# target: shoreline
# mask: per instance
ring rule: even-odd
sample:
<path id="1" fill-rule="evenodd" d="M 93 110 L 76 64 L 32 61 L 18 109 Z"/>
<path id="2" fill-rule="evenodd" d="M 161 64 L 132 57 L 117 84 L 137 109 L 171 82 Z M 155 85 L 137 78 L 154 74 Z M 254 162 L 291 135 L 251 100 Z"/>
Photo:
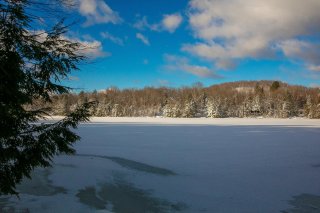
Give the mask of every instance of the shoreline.
<path id="1" fill-rule="evenodd" d="M 152 124 L 175 125 L 208 125 L 231 126 L 250 126 L 254 125 L 261 126 L 283 126 L 306 127 L 311 127 L 320 128 L 320 119 L 296 118 L 287 118 L 283 119 L 279 118 L 178 118 L 156 117 L 91 117 L 89 122 L 85 122 L 81 124 Z M 64 118 L 64 116 L 52 116 L 47 118 L 47 120 L 41 120 L 40 122 L 52 121 L 56 121 L 60 120 Z"/>

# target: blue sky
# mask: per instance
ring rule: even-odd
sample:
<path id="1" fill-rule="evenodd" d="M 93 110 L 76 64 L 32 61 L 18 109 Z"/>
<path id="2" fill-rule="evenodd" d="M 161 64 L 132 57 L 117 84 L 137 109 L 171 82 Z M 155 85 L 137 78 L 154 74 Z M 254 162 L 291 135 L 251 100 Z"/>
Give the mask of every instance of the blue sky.
<path id="1" fill-rule="evenodd" d="M 191 85 L 196 82 L 202 82 L 205 86 L 225 82 L 243 80 L 279 80 L 294 84 L 299 84 L 309 86 L 320 86 L 320 1 L 316 0 L 271 0 L 267 1 L 253 0 L 165 0 L 158 1 L 142 0 L 74 0 L 76 4 L 69 12 L 68 21 L 77 20 L 77 24 L 71 27 L 68 36 L 81 42 L 91 48 L 85 53 L 90 58 L 88 62 L 80 66 L 80 71 L 72 73 L 71 79 L 65 82 L 68 86 L 85 90 L 99 90 L 114 86 L 121 88 L 142 88 L 146 86 L 164 86 L 175 87 Z"/>

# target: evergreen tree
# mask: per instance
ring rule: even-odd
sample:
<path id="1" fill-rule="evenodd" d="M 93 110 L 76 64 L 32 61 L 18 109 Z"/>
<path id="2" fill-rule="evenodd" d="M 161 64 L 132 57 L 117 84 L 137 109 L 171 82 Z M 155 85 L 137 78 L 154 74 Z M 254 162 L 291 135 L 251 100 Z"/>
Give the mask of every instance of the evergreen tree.
<path id="1" fill-rule="evenodd" d="M 196 87 L 188 88 L 163 88 L 125 89 L 121 90 L 114 88 L 101 92 L 86 93 L 62 95 L 56 95 L 52 97 L 54 103 L 50 104 L 36 100 L 33 104 L 26 107 L 29 109 L 37 109 L 40 107 L 47 107 L 51 106 L 58 109 L 52 112 L 55 115 L 62 115 L 73 109 L 86 100 L 98 102 L 90 110 L 95 116 L 112 116 L 112 108 L 113 108 L 116 102 L 120 111 L 115 113 L 119 109 L 114 109 L 113 112 L 118 116 L 157 116 L 162 115 L 168 117 L 176 117 L 191 116 L 184 113 L 186 109 L 190 109 L 189 104 L 187 108 L 185 104 L 193 100 L 194 108 L 192 117 L 208 116 L 209 117 L 243 117 L 254 116 L 277 117 L 303 116 L 311 118 L 315 118 L 315 114 L 319 100 L 319 89 L 290 85 L 281 82 L 282 87 L 273 92 L 267 89 L 273 82 L 267 81 L 254 82 L 240 82 L 226 83 L 205 88 Z M 215 104 L 219 105 L 216 111 Z M 212 105 L 209 101 L 213 101 Z"/>
<path id="2" fill-rule="evenodd" d="M 245 117 L 250 116 L 251 112 L 251 103 L 250 99 L 246 96 L 241 106 L 241 116 L 239 117 Z"/>
<path id="3" fill-rule="evenodd" d="M 114 117 L 118 117 L 122 116 L 120 106 L 119 104 L 114 104 L 112 109 L 111 112 L 111 116 Z"/>
<path id="4" fill-rule="evenodd" d="M 291 104 L 289 103 L 291 102 L 285 101 L 282 103 L 282 108 L 280 112 L 280 116 L 283 118 L 287 118 L 291 116 L 292 108 Z"/>
<path id="5" fill-rule="evenodd" d="M 319 119 L 320 117 L 320 103 L 316 105 L 315 113 L 315 117 L 313 117 Z"/>
<path id="6" fill-rule="evenodd" d="M 207 106 L 207 117 L 212 118 L 219 118 L 223 117 L 223 114 L 221 108 L 221 103 L 220 99 L 217 99 L 215 100 L 212 99 L 208 101 Z"/>
<path id="7" fill-rule="evenodd" d="M 281 116 L 279 117 L 286 118 L 291 117 L 296 115 L 296 112 L 295 107 L 293 101 L 292 94 L 287 91 L 284 97 L 283 98 L 282 107 L 280 112 Z"/>
<path id="8" fill-rule="evenodd" d="M 172 109 L 172 117 L 177 118 L 177 117 L 181 117 L 181 113 L 180 106 L 177 104 L 175 104 Z"/>
<path id="9" fill-rule="evenodd" d="M 275 110 L 273 99 L 270 97 L 269 97 L 264 101 L 265 103 L 265 115 L 268 117 L 273 117 L 275 112 L 273 111 Z"/>
<path id="10" fill-rule="evenodd" d="M 53 124 L 35 124 L 44 114 L 43 109 L 26 110 L 26 105 L 32 105 L 36 99 L 41 100 L 45 103 L 51 102 L 53 94 L 66 94 L 70 89 L 59 84 L 60 79 L 64 78 L 73 70 L 77 70 L 77 64 L 85 58 L 77 53 L 81 44 L 66 39 L 62 35 L 68 30 L 61 22 L 54 26 L 52 30 L 46 32 L 38 33 L 31 26 L 36 17 L 28 14 L 25 9 L 35 3 L 35 1 L 23 0 L 1 0 L 0 6 L 0 127 L 0 194 L 17 194 L 15 188 L 24 176 L 30 177 L 31 171 L 36 167 L 46 167 L 50 165 L 52 158 L 57 154 L 62 153 L 73 154 L 72 144 L 80 138 L 71 129 L 76 127 L 80 121 L 87 121 L 88 115 L 89 102 L 69 113 L 63 120 Z"/>
<path id="11" fill-rule="evenodd" d="M 104 116 L 108 116 L 108 104 L 104 102 L 100 102 L 96 104 L 95 112 L 95 116 L 100 116 L 100 117 Z"/>
<path id="12" fill-rule="evenodd" d="M 270 87 L 270 91 L 274 92 L 275 91 L 280 87 L 280 82 L 278 81 L 274 81 Z"/>
<path id="13" fill-rule="evenodd" d="M 289 117 L 296 116 L 297 112 L 297 110 L 295 108 L 294 102 L 292 94 L 288 91 L 287 91 L 285 95 L 284 100 L 282 107 L 282 116 L 280 116 L 284 118 Z"/>
<path id="14" fill-rule="evenodd" d="M 191 118 L 196 116 L 196 105 L 194 101 L 192 100 L 188 102 L 187 102 L 183 111 L 182 116 L 182 117 Z"/>
<path id="15" fill-rule="evenodd" d="M 255 96 L 253 99 L 253 101 L 251 103 L 251 113 L 256 116 L 261 114 L 262 108 L 262 104 L 260 99 L 259 96 Z"/>
<path id="16" fill-rule="evenodd" d="M 309 94 L 307 97 L 306 105 L 305 103 L 304 110 L 304 115 L 309 118 L 312 118 L 313 110 L 313 106 L 312 102 L 311 97 Z"/>
<path id="17" fill-rule="evenodd" d="M 207 117 L 212 118 L 216 117 L 215 116 L 215 114 L 214 109 L 215 111 L 214 105 L 212 100 L 209 100 L 207 103 L 206 108 L 207 106 Z"/>
<path id="18" fill-rule="evenodd" d="M 174 117 L 173 106 L 170 104 L 166 104 L 163 109 L 163 116 L 166 117 Z"/>

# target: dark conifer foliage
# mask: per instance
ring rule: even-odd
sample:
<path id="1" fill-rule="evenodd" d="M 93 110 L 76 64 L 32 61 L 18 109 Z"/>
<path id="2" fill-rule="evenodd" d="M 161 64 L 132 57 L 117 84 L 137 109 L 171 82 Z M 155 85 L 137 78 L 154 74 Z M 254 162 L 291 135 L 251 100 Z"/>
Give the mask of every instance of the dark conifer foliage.
<path id="1" fill-rule="evenodd" d="M 17 0 L 0 0 L 0 6 L 0 129 L 0 194 L 17 194 L 15 187 L 25 176 L 30 177 L 30 172 L 36 167 L 40 166 L 45 167 L 50 166 L 51 160 L 57 154 L 62 153 L 73 154 L 72 144 L 80 138 L 72 130 L 79 122 L 88 120 L 90 103 L 86 103 L 76 108 L 62 120 L 56 123 L 46 124 L 39 124 L 35 123 L 45 114 L 46 110 L 40 107 L 27 110 L 26 105 L 34 105 L 34 100 L 40 100 L 44 103 L 50 103 L 53 94 L 65 94 L 69 92 L 69 88 L 59 85 L 60 79 L 64 78 L 73 70 L 77 70 L 77 64 L 85 58 L 77 53 L 81 44 L 69 40 L 62 36 L 67 30 L 61 21 L 50 30 L 40 32 L 33 28 L 34 21 L 39 18 L 27 13 L 27 9 L 35 4 L 42 5 L 41 1 Z"/>

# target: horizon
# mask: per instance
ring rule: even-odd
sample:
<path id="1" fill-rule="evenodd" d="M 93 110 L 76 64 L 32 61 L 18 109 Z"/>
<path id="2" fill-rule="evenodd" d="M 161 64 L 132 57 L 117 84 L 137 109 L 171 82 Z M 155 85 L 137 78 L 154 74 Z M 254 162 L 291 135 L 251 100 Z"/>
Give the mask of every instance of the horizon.
<path id="1" fill-rule="evenodd" d="M 286 0 L 279 2 L 275 0 L 264 2 L 253 0 L 242 1 L 238 0 L 219 1 L 215 0 L 193 0 L 152 2 L 145 0 L 77 0 L 75 6 L 66 12 L 68 22 L 76 21 L 77 24 L 71 26 L 67 36 L 91 47 L 85 54 L 90 58 L 87 62 L 79 66 L 80 70 L 71 73 L 71 78 L 62 82 L 67 86 L 86 91 L 100 90 L 114 86 L 121 89 L 130 88 L 159 87 L 165 86 L 175 88 L 191 85 L 200 81 L 205 87 L 226 82 L 260 80 L 282 81 L 291 84 L 312 87 L 320 87 L 320 12 L 320 1 L 309 0 L 305 2 L 295 0 Z M 296 14 L 297 10 L 302 11 L 300 16 Z"/>
<path id="2" fill-rule="evenodd" d="M 215 86 L 218 86 L 223 84 L 234 83 L 239 83 L 239 82 L 243 83 L 258 82 L 256 83 L 263 82 L 269 82 L 269 83 L 277 81 L 283 84 L 286 84 L 290 86 L 298 86 L 305 87 L 309 89 L 320 89 L 320 86 L 313 86 L 311 85 L 307 86 L 299 84 L 291 84 L 287 82 L 275 80 L 241 80 L 237 81 L 230 81 L 219 83 L 208 85 L 203 85 L 202 82 L 195 82 L 189 85 L 182 85 L 174 87 L 172 86 L 168 86 L 150 85 L 146 85 L 142 87 L 126 87 L 122 88 L 115 86 L 117 85 L 112 85 L 108 87 L 102 89 L 96 90 L 98 89 L 87 90 L 83 90 L 80 88 L 71 88 L 71 93 L 75 94 L 79 94 L 80 92 L 91 93 L 96 91 L 97 92 L 104 92 L 107 90 L 113 89 L 113 88 L 121 91 L 124 90 L 141 90 L 150 88 L 155 89 L 159 89 L 163 88 L 170 89 L 193 88 L 193 87 L 208 88 Z"/>

